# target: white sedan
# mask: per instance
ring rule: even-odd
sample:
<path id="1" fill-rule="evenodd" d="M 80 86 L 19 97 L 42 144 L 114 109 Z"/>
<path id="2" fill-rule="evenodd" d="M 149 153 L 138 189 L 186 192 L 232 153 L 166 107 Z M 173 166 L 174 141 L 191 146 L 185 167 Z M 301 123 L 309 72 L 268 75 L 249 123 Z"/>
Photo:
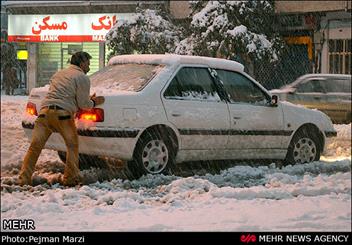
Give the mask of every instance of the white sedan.
<path id="1" fill-rule="evenodd" d="M 283 160 L 287 164 L 305 163 L 318 160 L 324 149 L 326 137 L 337 136 L 331 120 L 323 113 L 280 101 L 246 73 L 243 66 L 236 62 L 222 59 L 193 56 L 165 55 L 124 55 L 113 57 L 106 67 L 91 76 L 92 92 L 105 96 L 105 103 L 89 111 L 80 111 L 76 114 L 79 137 L 79 153 L 85 155 L 111 157 L 125 160 L 135 179 L 145 174 L 172 173 L 174 168 L 178 163 L 186 161 L 234 159 L 269 159 Z M 25 133 L 30 138 L 35 118 L 41 102 L 48 90 L 47 87 L 32 89 L 27 107 L 27 114 L 22 123 Z M 66 149 L 63 139 L 56 133 L 52 133 L 45 147 L 63 153 Z"/>

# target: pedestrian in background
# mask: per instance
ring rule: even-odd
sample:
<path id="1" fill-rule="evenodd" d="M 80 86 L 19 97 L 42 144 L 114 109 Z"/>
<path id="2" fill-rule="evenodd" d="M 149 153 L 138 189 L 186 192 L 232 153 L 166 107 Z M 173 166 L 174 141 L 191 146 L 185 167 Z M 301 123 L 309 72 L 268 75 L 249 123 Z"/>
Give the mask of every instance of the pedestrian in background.
<path id="1" fill-rule="evenodd" d="M 14 95 L 14 92 L 17 87 L 18 89 L 18 87 L 20 83 L 19 79 L 17 77 L 17 72 L 15 68 L 9 65 L 7 65 L 4 67 L 3 76 L 3 81 L 6 95 Z"/>

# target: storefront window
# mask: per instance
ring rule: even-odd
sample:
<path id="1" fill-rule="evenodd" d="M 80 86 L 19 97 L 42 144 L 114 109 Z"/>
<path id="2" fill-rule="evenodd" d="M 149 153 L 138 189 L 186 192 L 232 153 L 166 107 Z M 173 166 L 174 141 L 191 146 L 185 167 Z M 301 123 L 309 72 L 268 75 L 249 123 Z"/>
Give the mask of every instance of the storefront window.
<path id="1" fill-rule="evenodd" d="M 79 51 L 84 51 L 89 53 L 93 57 L 90 61 L 90 72 L 87 74 L 89 75 L 99 70 L 99 42 L 86 42 L 84 43 L 40 43 L 39 46 L 38 55 L 37 78 L 37 82 L 36 87 L 40 87 L 44 86 L 49 83 L 49 81 L 52 75 L 59 70 L 65 68 L 69 65 L 71 56 L 74 52 Z"/>

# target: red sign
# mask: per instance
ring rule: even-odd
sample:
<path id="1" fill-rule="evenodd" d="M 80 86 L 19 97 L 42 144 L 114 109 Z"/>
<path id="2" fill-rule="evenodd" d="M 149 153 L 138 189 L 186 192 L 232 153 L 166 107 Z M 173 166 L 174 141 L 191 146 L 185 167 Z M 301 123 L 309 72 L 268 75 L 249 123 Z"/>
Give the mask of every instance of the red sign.
<path id="1" fill-rule="evenodd" d="M 122 14 L 87 14 L 65 15 L 42 15 L 38 16 L 32 15 L 9 15 L 8 28 L 9 33 L 8 38 L 9 42 L 105 42 L 105 36 L 110 29 L 115 25 L 118 20 L 124 20 L 130 18 L 133 14 L 120 13 Z"/>

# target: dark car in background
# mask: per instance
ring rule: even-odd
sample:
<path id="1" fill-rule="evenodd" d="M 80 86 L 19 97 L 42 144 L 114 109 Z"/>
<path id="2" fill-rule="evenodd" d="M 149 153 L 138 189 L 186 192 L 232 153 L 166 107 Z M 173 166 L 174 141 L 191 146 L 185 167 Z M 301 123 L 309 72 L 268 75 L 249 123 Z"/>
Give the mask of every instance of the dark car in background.
<path id="1" fill-rule="evenodd" d="M 280 99 L 288 101 L 295 104 L 299 104 L 311 109 L 317 109 L 328 115 L 334 123 L 351 123 L 351 75 L 333 74 L 308 74 L 300 77 L 292 83 L 284 86 L 279 89 L 271 90 L 270 93 L 279 95 Z"/>

